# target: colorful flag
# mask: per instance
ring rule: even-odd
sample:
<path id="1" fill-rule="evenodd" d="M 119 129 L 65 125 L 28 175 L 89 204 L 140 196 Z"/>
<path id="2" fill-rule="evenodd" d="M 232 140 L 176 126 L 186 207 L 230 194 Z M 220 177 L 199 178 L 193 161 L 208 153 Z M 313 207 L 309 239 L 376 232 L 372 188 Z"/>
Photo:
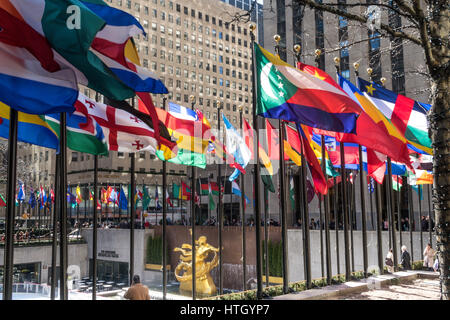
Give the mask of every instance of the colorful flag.
<path id="1" fill-rule="evenodd" d="M 29 203 L 31 208 L 34 208 L 36 205 L 36 199 L 35 194 L 32 188 L 31 187 L 30 192 Z"/>
<path id="2" fill-rule="evenodd" d="M 2 197 L 4 196 L 0 194 L 0 207 L 6 207 L 6 201 L 4 197 Z M 31 198 L 30 199 L 31 201 Z"/>
<path id="3" fill-rule="evenodd" d="M 156 185 L 155 190 L 155 206 L 156 210 L 160 210 L 162 207 L 159 202 L 158 187 L 158 185 Z"/>
<path id="4" fill-rule="evenodd" d="M 209 181 L 208 185 L 208 189 L 210 194 L 218 196 L 219 194 L 219 186 L 216 182 L 212 181 Z"/>
<path id="5" fill-rule="evenodd" d="M 412 145 L 432 155 L 432 145 L 430 137 L 428 135 L 428 130 L 429 126 L 427 118 L 427 113 L 431 107 L 430 105 L 413 100 L 400 94 L 397 94 L 375 83 L 370 83 L 358 77 L 359 87 L 365 95 L 401 133 L 408 141 Z"/>
<path id="6" fill-rule="evenodd" d="M 70 112 L 74 111 L 73 104 L 77 95 L 78 89 L 74 73 L 68 68 L 59 64 L 55 61 L 52 49 L 47 42 L 45 38 L 30 27 L 20 18 L 14 16 L 4 10 L 4 6 L 8 4 L 9 0 L 0 1 L 0 47 L 0 94 L 3 102 L 16 110 L 31 114 L 42 114 L 52 112 Z"/>
<path id="7" fill-rule="evenodd" d="M 71 150 L 97 155 L 108 155 L 108 146 L 101 126 L 92 118 L 82 113 L 78 104 L 75 105 L 79 107 L 72 113 L 67 115 L 66 119 L 67 137 L 67 145 Z M 60 132 L 60 113 L 50 114 L 40 116 L 56 134 L 59 139 Z"/>
<path id="8" fill-rule="evenodd" d="M 136 110 L 131 113 L 130 112 L 97 102 L 87 97 L 80 93 L 79 97 L 75 105 L 77 110 L 85 116 L 96 121 L 102 129 L 108 145 L 108 149 L 113 151 L 130 152 L 148 151 L 154 155 L 158 147 L 158 143 L 155 138 L 153 128 L 148 125 L 148 121 L 145 120 L 146 115 L 140 113 Z M 174 143 L 162 137 L 161 137 L 168 148 L 173 148 Z M 168 132 L 166 136 L 170 139 Z"/>
<path id="9" fill-rule="evenodd" d="M 182 189 L 181 187 L 181 192 L 182 200 L 190 200 L 191 198 L 191 191 L 189 187 L 182 181 L 181 183 Z"/>
<path id="10" fill-rule="evenodd" d="M 344 134 L 329 132 L 318 132 L 321 130 L 315 130 L 316 133 L 335 137 L 339 142 L 354 143 L 363 145 L 388 156 L 393 160 L 409 165 L 409 161 L 407 141 L 399 131 L 386 118 L 359 89 L 346 79 L 339 75 L 339 82 L 343 89 L 354 101 L 358 103 L 363 111 L 360 115 L 357 121 L 357 127 L 356 134 Z"/>
<path id="11" fill-rule="evenodd" d="M 231 124 L 223 113 L 222 114 L 223 120 L 225 125 L 226 133 L 226 143 L 228 151 L 234 156 L 236 162 L 240 164 L 242 168 L 246 169 L 245 168 L 249 162 L 251 158 L 251 152 L 246 144 L 244 140 L 239 134 L 232 124 Z M 237 169 L 229 176 L 229 181 L 236 179 L 241 171 Z"/>
<path id="12" fill-rule="evenodd" d="M 127 210 L 128 208 L 128 201 L 123 189 L 123 187 L 120 188 L 119 203 L 119 208 L 122 210 Z"/>
<path id="13" fill-rule="evenodd" d="M 355 132 L 356 122 L 360 109 L 341 89 L 325 81 L 321 78 L 299 70 L 276 57 L 255 43 L 254 50 L 255 50 L 258 100 L 257 105 L 257 113 L 263 117 L 287 120 L 326 130 L 341 132 Z"/>
<path id="14" fill-rule="evenodd" d="M 81 189 L 79 185 L 77 185 L 76 190 L 76 200 L 77 204 L 80 204 L 83 200 L 81 194 Z"/>
<path id="15" fill-rule="evenodd" d="M 80 84 L 85 85 L 102 94 L 112 99 L 123 100 L 135 96 L 135 91 L 121 81 L 94 53 L 90 48 L 99 31 L 103 31 L 106 24 L 105 20 L 97 15 L 78 0 L 33 0 L 31 6 L 29 0 L 13 0 L 12 4 L 25 22 L 46 39 L 50 45 L 58 55 L 57 61 L 70 66 L 77 75 L 77 79 Z M 75 24 L 70 15 L 70 6 L 77 6 L 77 23 Z"/>
<path id="16" fill-rule="evenodd" d="M 166 202 L 170 205 L 168 206 L 173 207 L 173 203 L 171 201 L 169 193 L 167 189 L 166 190 Z"/>
<path id="17" fill-rule="evenodd" d="M 18 141 L 53 149 L 58 149 L 59 145 L 59 142 L 57 134 L 50 126 L 37 115 L 28 114 L 18 111 Z M 0 102 L 0 136 L 8 140 L 9 134 L 9 127 L 10 107 Z"/>
<path id="18" fill-rule="evenodd" d="M 206 151 L 209 143 L 211 126 L 208 121 L 199 110 L 195 111 L 171 102 L 169 102 L 169 112 L 156 107 L 157 113 L 159 118 L 177 142 L 178 152 L 177 156 L 168 160 L 168 162 L 185 165 L 196 166 L 204 169 L 206 166 Z M 157 157 L 164 161 L 165 159 L 161 151 L 157 151 Z"/>
<path id="19" fill-rule="evenodd" d="M 24 184 L 21 182 L 19 182 L 19 187 L 17 195 L 17 200 L 20 201 L 24 201 L 25 199 L 25 193 Z"/>
<path id="20" fill-rule="evenodd" d="M 309 132 L 307 127 L 303 125 L 297 124 L 298 135 L 301 140 L 303 149 L 303 153 L 306 161 L 308 165 L 309 170 L 307 170 L 308 176 L 311 177 L 310 181 L 313 186 L 316 193 L 326 194 L 328 190 L 327 181 L 324 176 L 318 160 L 313 151 L 311 147 L 311 132 Z"/>
<path id="21" fill-rule="evenodd" d="M 142 204 L 143 210 L 146 210 L 148 207 L 150 203 L 150 196 L 149 196 L 147 188 L 144 185 L 143 189 Z"/>

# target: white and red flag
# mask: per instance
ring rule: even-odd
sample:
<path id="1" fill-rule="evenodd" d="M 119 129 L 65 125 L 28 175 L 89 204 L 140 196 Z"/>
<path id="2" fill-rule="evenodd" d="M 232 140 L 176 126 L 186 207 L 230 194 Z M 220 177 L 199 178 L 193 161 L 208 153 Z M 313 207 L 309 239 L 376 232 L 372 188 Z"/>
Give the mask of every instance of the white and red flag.
<path id="1" fill-rule="evenodd" d="M 75 104 L 76 110 L 84 114 L 89 118 L 93 119 L 101 126 L 108 145 L 108 149 L 113 151 L 128 152 L 148 151 L 152 154 L 155 154 L 158 144 L 154 134 L 154 129 L 141 119 L 134 115 L 124 110 L 118 109 L 113 107 L 96 101 L 87 97 L 80 93 Z"/>

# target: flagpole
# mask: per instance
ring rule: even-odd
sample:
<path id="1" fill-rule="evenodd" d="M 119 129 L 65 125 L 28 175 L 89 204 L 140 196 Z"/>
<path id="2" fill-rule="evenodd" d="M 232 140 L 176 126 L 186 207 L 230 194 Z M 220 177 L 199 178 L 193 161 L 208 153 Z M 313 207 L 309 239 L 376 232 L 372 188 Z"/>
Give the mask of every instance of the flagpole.
<path id="1" fill-rule="evenodd" d="M 348 206 L 346 181 L 345 162 L 345 145 L 341 140 L 340 145 L 340 153 L 341 175 L 341 179 L 342 202 L 343 212 L 344 220 L 343 218 L 344 230 L 344 247 L 345 269 L 345 277 L 346 281 L 349 281 L 351 276 L 350 267 L 349 247 L 348 228 Z M 335 56 L 334 60 L 337 74 L 339 74 L 340 70 L 339 64 L 341 59 Z"/>
<path id="2" fill-rule="evenodd" d="M 268 197 L 268 191 L 265 185 L 263 185 L 264 199 L 264 220 L 263 224 L 264 228 L 264 252 L 265 260 L 264 258 L 265 265 L 265 269 L 266 287 L 270 286 L 269 285 L 269 260 L 268 239 L 268 232 L 267 223 L 268 219 L 267 215 Z"/>
<path id="3" fill-rule="evenodd" d="M 331 285 L 332 274 L 331 263 L 330 234 L 329 225 L 330 216 L 329 203 L 329 197 L 327 193 L 323 197 L 324 206 L 325 226 L 325 241 L 326 259 L 327 281 L 328 285 Z M 321 141 L 322 163 L 322 170 L 325 178 L 327 181 L 326 164 L 326 158 L 325 154 L 326 150 L 325 145 L 325 139 L 324 135 L 321 135 Z M 323 221 L 321 212 L 320 222 L 321 224 L 320 228 L 321 248 L 321 254 L 322 278 L 323 276 L 323 262 L 322 226 Z M 319 61 L 321 50 L 317 48 L 316 53 L 315 61 L 316 63 L 316 67 L 319 68 Z M 300 45 L 297 49 L 300 50 Z M 320 198 L 319 200 L 319 206 L 320 204 Z M 296 49 L 294 46 L 294 50 Z"/>
<path id="4" fill-rule="evenodd" d="M 394 265 L 394 271 L 398 271 L 398 259 L 395 226 L 394 201 L 392 183 L 392 167 L 391 158 L 387 156 L 388 179 L 387 183 L 388 193 L 388 199 L 390 211 L 389 210 L 390 222 L 390 230 L 392 241 L 392 245 Z M 380 80 L 383 87 L 386 80 L 383 76 Z"/>
<path id="5" fill-rule="evenodd" d="M 350 206 L 350 227 L 351 247 L 351 258 L 352 272 L 355 272 L 355 266 L 354 245 L 354 233 L 353 233 L 355 226 L 355 219 L 356 201 L 355 196 L 356 198 L 356 192 L 355 187 L 353 183 L 350 183 L 349 186 L 351 194 L 349 201 L 350 201 L 349 208 Z"/>
<path id="6" fill-rule="evenodd" d="M 218 176 L 217 178 L 219 191 L 219 195 L 217 213 L 218 233 L 219 255 L 219 295 L 223 295 L 223 260 L 222 258 L 223 248 L 222 241 L 223 217 L 222 188 L 221 178 L 222 176 L 220 159 L 218 162 Z M 223 108 L 222 104 L 218 100 L 216 105 L 218 114 L 217 118 L 218 120 L 218 135 L 217 140 L 218 138 L 220 142 L 220 113 Z"/>
<path id="7" fill-rule="evenodd" d="M 252 56 L 252 94 L 253 116 L 253 125 L 256 135 L 256 140 L 253 145 L 255 158 L 254 173 L 255 199 L 255 206 L 254 210 L 256 229 L 255 227 L 256 249 L 256 267 L 257 289 L 257 300 L 262 300 L 262 276 L 261 253 L 261 238 L 260 234 L 261 230 L 260 207 L 260 179 L 259 146 L 258 120 L 257 113 L 257 103 L 256 80 L 256 76 L 255 69 L 256 67 L 254 50 L 255 44 L 255 36 L 254 32 L 256 29 L 256 25 L 252 23 L 249 27 L 250 29 Z"/>
<path id="8" fill-rule="evenodd" d="M 60 115 L 60 170 L 61 173 L 60 178 L 60 195 L 61 211 L 60 234 L 60 300 L 68 300 L 67 276 L 68 258 L 67 220 L 67 201 L 66 197 L 67 191 L 67 148 L 66 113 L 62 112 Z"/>
<path id="9" fill-rule="evenodd" d="M 280 170 L 280 179 L 279 183 L 280 187 L 280 200 L 281 222 L 281 235 L 282 245 L 283 267 L 282 273 L 283 277 L 283 291 L 286 295 L 289 291 L 289 277 L 288 254 L 288 249 L 287 222 L 286 194 L 285 190 L 286 182 L 285 183 L 286 171 L 284 159 L 284 147 L 285 133 L 284 122 L 279 118 L 279 148 Z M 274 39 L 276 42 L 275 50 L 278 57 L 279 55 L 279 42 L 282 38 L 278 35 L 274 35 Z M 268 270 L 267 268 L 266 276 L 269 276 Z M 255 160 L 259 162 L 259 158 Z M 265 190 L 267 188 L 264 186 Z M 265 220 L 265 225 L 267 222 Z M 265 249 L 268 251 L 268 248 Z M 268 279 L 267 282 L 268 285 Z"/>
<path id="10" fill-rule="evenodd" d="M 92 257 L 93 261 L 92 266 L 92 276 L 93 280 L 92 295 L 92 300 L 96 300 L 97 268 L 97 235 L 98 231 L 97 229 L 98 225 L 97 221 L 98 217 L 97 207 L 98 195 L 98 189 L 97 191 L 98 183 L 98 155 L 94 155 L 94 184 L 93 189 L 94 187 L 93 208 L 93 236 Z"/>
<path id="11" fill-rule="evenodd" d="M 311 266 L 310 243 L 309 220 L 308 201 L 307 197 L 306 170 L 305 164 L 306 165 L 304 153 L 303 141 L 304 140 L 300 139 L 301 147 L 301 169 L 299 175 L 300 179 L 299 186 L 303 207 L 302 214 L 303 212 L 303 222 L 302 226 L 303 230 L 303 245 L 304 267 L 304 275 L 306 282 L 306 286 L 308 290 L 312 287 L 311 274 Z M 296 51 L 296 63 L 300 62 L 300 47 L 298 47 L 298 51 Z"/>
<path id="12" fill-rule="evenodd" d="M 130 277 L 129 281 L 130 285 L 133 283 L 134 269 L 134 254 L 135 250 L 134 245 L 135 218 L 135 213 L 136 209 L 134 200 L 135 198 L 136 185 L 135 176 L 135 154 L 133 151 L 130 155 L 131 166 L 130 192 L 129 198 L 130 208 L 130 271 Z M 131 100 L 133 109 L 135 106 L 135 99 L 134 96 Z"/>
<path id="13" fill-rule="evenodd" d="M 241 208 L 242 216 L 241 214 L 242 236 L 242 258 L 243 278 L 242 276 L 243 282 L 243 291 L 247 290 L 246 289 L 246 278 L 247 274 L 246 269 L 246 238 L 245 215 L 245 210 L 246 206 L 245 201 L 245 182 L 244 184 L 245 175 L 241 173 L 240 178 L 241 200 Z M 239 105 L 240 121 L 240 127 L 243 128 L 243 107 Z"/>
<path id="14" fill-rule="evenodd" d="M 372 195 L 373 191 L 372 190 L 371 192 L 369 188 L 370 203 L 371 217 L 371 222 L 372 230 L 375 230 L 375 226 L 373 212 L 373 202 Z M 372 187 L 372 183 L 373 179 L 371 177 L 370 179 L 370 188 Z"/>
<path id="15" fill-rule="evenodd" d="M 191 185 L 191 222 L 192 230 L 191 234 L 192 238 L 191 237 L 192 247 L 192 299 L 196 301 L 196 257 L 195 236 L 196 214 L 195 206 L 196 188 L 196 168 L 193 164 L 192 168 Z M 192 94 L 190 97 L 191 103 L 191 109 L 194 110 L 195 98 Z M 191 149 L 194 150 L 194 140 L 195 139 L 191 138 Z"/>
<path id="16" fill-rule="evenodd" d="M 337 274 L 340 274 L 340 267 L 339 246 L 339 224 L 338 203 L 338 192 L 337 181 L 336 177 L 333 177 L 335 191 L 334 189 L 334 198 L 333 196 L 334 203 L 334 207 L 335 225 L 336 245 L 336 256 L 337 270 Z"/>
<path id="17" fill-rule="evenodd" d="M 163 172 L 162 177 L 162 185 L 163 191 L 162 189 L 164 199 L 163 204 L 163 213 L 162 236 L 162 249 L 163 255 L 162 253 L 163 277 L 163 300 L 166 300 L 167 290 L 167 256 L 166 258 L 167 244 L 167 200 L 165 199 L 167 191 L 167 162 L 163 160 L 162 165 Z M 163 110 L 166 110 L 167 97 L 163 95 Z"/>
<path id="18" fill-rule="evenodd" d="M 413 239 L 413 232 L 414 216 L 412 200 L 412 188 L 408 182 L 408 180 L 406 177 L 408 195 L 407 193 L 408 199 L 408 207 L 409 223 L 410 243 L 411 261 L 414 261 Z"/>
<path id="19" fill-rule="evenodd" d="M 51 263 L 52 267 L 51 278 L 51 300 L 55 300 L 56 293 L 57 287 L 57 275 L 56 270 L 57 266 L 57 239 L 59 215 L 61 205 L 59 197 L 55 197 L 55 202 L 53 210 L 53 224 L 52 228 L 53 232 L 52 243 L 52 250 Z M 55 191 L 57 192 L 59 188 L 60 180 L 60 154 L 56 154 L 55 167 Z"/>
<path id="20" fill-rule="evenodd" d="M 401 186 L 402 188 L 403 184 L 404 183 L 400 184 L 399 175 L 397 175 L 397 179 L 398 195 L 398 210 L 397 208 L 398 216 L 398 222 L 399 236 L 399 240 L 400 248 L 401 248 L 403 244 L 402 233 L 402 226 L 401 222 L 402 214 L 401 216 L 402 206 L 401 198 L 402 194 L 402 191 Z"/>
<path id="21" fill-rule="evenodd" d="M 381 196 L 381 186 L 378 182 L 375 185 L 375 201 L 377 221 L 377 248 L 378 266 L 381 274 L 385 273 L 384 272 L 383 254 L 382 247 L 382 219 Z M 369 76 L 369 81 L 372 82 L 372 76 L 373 69 L 369 67 L 366 70 Z"/>
<path id="22" fill-rule="evenodd" d="M 418 187 L 419 213 L 420 232 L 420 240 L 422 250 L 424 248 L 423 241 L 423 233 L 422 216 L 422 185 L 417 185 Z"/>
<path id="23" fill-rule="evenodd" d="M 15 207 L 15 193 L 17 166 L 17 149 L 18 127 L 18 111 L 10 107 L 9 135 L 8 144 L 8 159 L 7 182 L 7 193 L 5 235 L 4 260 L 3 298 L 3 300 L 12 300 L 13 294 L 13 274 L 14 240 L 14 229 Z"/>

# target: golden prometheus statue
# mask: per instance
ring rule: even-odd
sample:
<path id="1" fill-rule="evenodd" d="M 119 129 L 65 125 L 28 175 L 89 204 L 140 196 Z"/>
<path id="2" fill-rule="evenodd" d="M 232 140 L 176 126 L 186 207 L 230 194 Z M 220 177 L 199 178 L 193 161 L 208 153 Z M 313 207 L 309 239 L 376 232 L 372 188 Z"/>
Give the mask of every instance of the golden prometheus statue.
<path id="1" fill-rule="evenodd" d="M 217 252 L 220 251 L 206 242 L 207 238 L 204 236 L 200 236 L 198 240 L 195 241 L 195 259 L 196 293 L 202 295 L 214 295 L 217 290 L 210 273 L 210 271 L 218 265 L 219 259 Z M 192 292 L 192 246 L 188 244 L 182 244 L 181 248 L 175 248 L 174 252 L 181 252 L 180 257 L 180 262 L 177 266 L 174 272 L 176 278 L 180 283 L 180 291 Z M 212 252 L 214 255 L 211 261 L 206 261 Z"/>

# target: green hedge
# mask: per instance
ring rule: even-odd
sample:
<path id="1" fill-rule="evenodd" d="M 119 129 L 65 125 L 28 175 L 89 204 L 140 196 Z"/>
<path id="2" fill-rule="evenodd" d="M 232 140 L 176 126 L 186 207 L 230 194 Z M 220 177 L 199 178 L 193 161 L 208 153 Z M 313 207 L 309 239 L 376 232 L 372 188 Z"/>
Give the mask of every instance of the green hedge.
<path id="1" fill-rule="evenodd" d="M 147 240 L 146 259 L 146 263 L 149 264 L 162 264 L 162 238 L 161 236 L 157 237 L 153 237 L 149 236 Z M 168 251 L 166 247 L 166 261 L 168 261 Z"/>
<path id="2" fill-rule="evenodd" d="M 206 300 L 256 300 L 256 289 L 246 291 L 207 298 Z M 263 297 L 272 297 L 276 296 L 283 295 L 283 285 L 276 285 L 263 288 L 262 293 Z M 297 282 L 289 283 L 289 292 L 292 293 L 300 292 L 306 290 L 306 282 L 305 280 Z M 322 287 L 327 286 L 326 278 L 320 278 L 312 280 L 312 288 Z M 332 284 L 337 284 L 346 282 L 345 279 L 345 275 L 337 275 L 332 277 Z M 352 280 L 358 280 L 364 278 L 364 273 L 361 271 L 351 273 Z"/>
<path id="3" fill-rule="evenodd" d="M 281 241 L 274 242 L 276 241 L 268 240 L 268 252 L 269 260 L 268 258 L 269 266 L 269 276 L 282 277 L 282 265 L 283 261 L 282 254 L 282 245 Z M 265 243 L 264 240 L 262 244 L 263 252 L 263 273 L 266 274 L 265 250 Z"/>

